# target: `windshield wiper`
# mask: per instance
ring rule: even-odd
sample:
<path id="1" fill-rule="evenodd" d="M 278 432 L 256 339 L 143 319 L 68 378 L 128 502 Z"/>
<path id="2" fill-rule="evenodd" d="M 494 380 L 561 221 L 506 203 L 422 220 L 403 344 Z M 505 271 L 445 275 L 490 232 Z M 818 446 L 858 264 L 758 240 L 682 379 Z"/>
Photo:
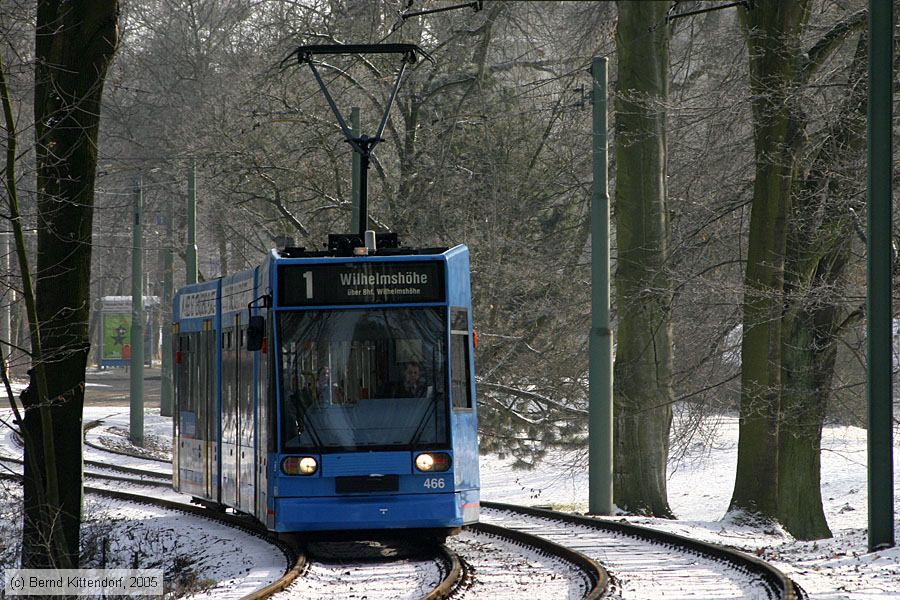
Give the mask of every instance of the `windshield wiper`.
<path id="1" fill-rule="evenodd" d="M 409 449 L 413 450 L 423 433 L 428 423 L 429 416 L 436 412 L 437 400 L 437 394 L 435 394 L 433 389 L 431 389 L 429 394 L 431 399 L 427 408 L 420 422 L 419 423 L 409 444 Z"/>
<path id="2" fill-rule="evenodd" d="M 314 442 L 316 452 L 320 452 L 322 447 L 321 439 L 320 439 L 307 416 L 305 407 L 300 406 L 300 411 L 301 419 Z M 301 431 L 298 434 L 298 441 L 299 443 L 299 438 L 305 432 Z"/>

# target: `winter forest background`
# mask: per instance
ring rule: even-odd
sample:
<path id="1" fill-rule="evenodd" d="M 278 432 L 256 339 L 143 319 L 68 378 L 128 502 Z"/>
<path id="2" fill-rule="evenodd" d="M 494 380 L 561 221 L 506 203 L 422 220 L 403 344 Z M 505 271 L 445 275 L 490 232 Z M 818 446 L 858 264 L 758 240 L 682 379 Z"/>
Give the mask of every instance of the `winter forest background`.
<path id="1" fill-rule="evenodd" d="M 767 413 L 770 443 L 779 447 L 775 499 L 736 489 L 736 505 L 779 517 L 797 537 L 821 537 L 823 522 L 802 522 L 784 506 L 803 491 L 795 476 L 817 465 L 818 438 L 824 421 L 865 426 L 865 0 L 762 2 L 666 20 L 716 3 L 485 2 L 482 10 L 463 9 L 401 20 L 407 1 L 131 0 L 120 4 L 120 46 L 107 74 L 102 103 L 92 241 L 90 296 L 125 295 L 129 292 L 133 181 L 143 179 L 146 295 L 162 295 L 162 247 L 184 255 L 186 178 L 189 165 L 196 164 L 201 278 L 219 277 L 257 264 L 282 235 L 315 248 L 331 233 L 350 230 L 350 150 L 308 69 L 279 64 L 299 44 L 412 42 L 436 58 L 409 67 L 370 174 L 370 226 L 397 232 L 406 246 L 467 245 L 471 249 L 482 449 L 514 456 L 522 467 L 535 464 L 551 447 L 586 448 L 588 333 L 590 328 L 591 58 L 610 58 L 610 184 L 615 282 L 617 453 L 617 504 L 632 511 L 666 514 L 665 484 L 652 481 L 666 465 L 711 436 L 709 414 Z M 1 0 L 0 35 L 18 136 L 19 194 L 27 226 L 35 229 L 37 204 L 33 149 L 34 9 L 30 2 Z M 360 106 L 364 133 L 373 134 L 395 76 L 395 57 L 338 57 L 319 67 L 343 113 Z M 13 257 L 5 271 L 0 303 L 12 306 L 11 368 L 21 376 L 29 366 L 27 324 Z M 753 355 L 742 333 L 778 323 L 762 354 Z M 742 378 L 742 363 L 769 376 L 758 394 Z M 753 220 L 783 240 L 767 248 L 754 243 Z M 630 152 L 649 145 L 661 160 L 647 172 Z M 759 206 L 778 207 L 774 225 L 755 214 Z M 629 450 L 637 430 L 663 432 Z M 184 283 L 183 264 L 176 259 L 175 286 Z M 768 180 L 782 182 L 777 191 L 758 189 Z M 97 339 L 96 313 L 88 326 Z"/>

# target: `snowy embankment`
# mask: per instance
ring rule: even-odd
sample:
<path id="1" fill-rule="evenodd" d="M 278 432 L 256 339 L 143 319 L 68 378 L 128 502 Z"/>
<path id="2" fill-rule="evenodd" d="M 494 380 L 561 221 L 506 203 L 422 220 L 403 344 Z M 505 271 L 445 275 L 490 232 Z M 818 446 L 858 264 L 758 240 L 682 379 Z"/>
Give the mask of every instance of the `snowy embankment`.
<path id="1" fill-rule="evenodd" d="M 803 586 L 812 598 L 825 599 L 854 598 L 900 598 L 900 547 L 874 553 L 867 553 L 867 515 L 866 430 L 854 427 L 826 427 L 823 433 L 822 488 L 824 510 L 834 538 L 814 542 L 798 542 L 782 531 L 763 530 L 731 522 L 726 516 L 734 481 L 737 451 L 738 421 L 731 417 L 718 417 L 715 438 L 711 444 L 693 447 L 679 464 L 670 466 L 667 497 L 678 520 L 629 518 L 630 521 L 703 540 L 736 547 L 758 555 L 781 569 Z M 533 471 L 511 471 L 511 461 L 484 457 L 481 466 L 483 499 L 530 505 L 551 505 L 556 509 L 583 512 L 587 510 L 588 484 L 586 451 L 582 453 L 554 454 Z M 900 514 L 900 435 L 895 435 L 894 468 L 895 515 Z"/>
<path id="2" fill-rule="evenodd" d="M 128 568 L 136 564 L 143 568 L 160 568 L 164 570 L 166 586 L 173 596 L 196 598 L 239 598 L 280 578 L 287 566 L 284 554 L 270 543 L 253 535 L 215 521 L 151 505 L 86 495 L 82 528 L 83 566 L 93 568 Z M 18 483 L 0 480 L 0 570 L 17 564 L 19 554 L 21 489 Z M 127 446 L 128 407 L 86 407 L 84 415 L 85 422 L 101 418 L 105 424 L 90 431 L 88 437 L 96 444 L 121 448 Z M 186 503 L 191 499 L 170 489 L 96 479 L 88 475 L 86 485 Z M 85 459 L 171 474 L 169 465 L 139 457 L 134 458 L 87 448 Z M 145 437 L 171 445 L 171 420 L 159 416 L 157 410 L 145 414 Z M 21 458 L 21 448 L 9 428 L 0 423 L 0 456 Z M 21 473 L 21 466 L 0 460 L 0 468 L 7 472 Z M 0 416 L 6 424 L 11 422 L 9 410 L 0 407 Z M 97 467 L 87 466 L 86 473 L 100 471 Z"/>

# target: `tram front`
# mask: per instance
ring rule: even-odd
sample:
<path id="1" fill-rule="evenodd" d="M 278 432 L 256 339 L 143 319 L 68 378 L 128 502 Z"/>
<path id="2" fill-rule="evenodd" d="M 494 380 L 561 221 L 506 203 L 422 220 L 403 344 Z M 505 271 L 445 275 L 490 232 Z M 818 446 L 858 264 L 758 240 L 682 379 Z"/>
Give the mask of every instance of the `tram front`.
<path id="1" fill-rule="evenodd" d="M 278 417 L 278 458 L 270 468 L 274 505 L 274 528 L 279 531 L 418 528 L 447 532 L 478 519 L 478 475 L 467 249 L 461 246 L 447 251 L 426 255 L 340 259 L 329 257 L 275 260 L 274 304 Z"/>

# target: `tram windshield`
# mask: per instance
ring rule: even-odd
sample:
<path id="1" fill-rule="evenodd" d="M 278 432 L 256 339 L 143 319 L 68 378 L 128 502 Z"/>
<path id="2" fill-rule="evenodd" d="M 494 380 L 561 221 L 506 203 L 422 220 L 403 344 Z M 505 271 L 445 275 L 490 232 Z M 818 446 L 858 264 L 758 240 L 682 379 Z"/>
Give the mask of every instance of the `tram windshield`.
<path id="1" fill-rule="evenodd" d="M 445 339 L 446 329 L 444 312 L 438 308 L 282 312 L 278 317 L 281 370 L 282 437 L 284 450 L 343 450 L 387 448 L 424 448 L 446 446 L 448 442 Z"/>

